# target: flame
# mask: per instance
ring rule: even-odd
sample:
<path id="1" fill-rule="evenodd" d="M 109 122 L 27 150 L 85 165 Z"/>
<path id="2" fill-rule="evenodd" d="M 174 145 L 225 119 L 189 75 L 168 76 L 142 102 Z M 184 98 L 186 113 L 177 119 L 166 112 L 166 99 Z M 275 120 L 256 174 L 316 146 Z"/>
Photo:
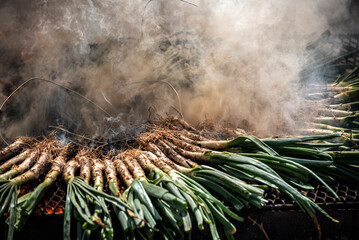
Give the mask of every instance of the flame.
<path id="1" fill-rule="evenodd" d="M 49 214 L 53 214 L 54 211 L 50 208 L 48 207 L 46 208 L 45 209 L 46 213 Z"/>
<path id="2" fill-rule="evenodd" d="M 121 194 L 123 194 L 126 189 L 124 186 L 121 186 L 120 191 Z"/>
<path id="3" fill-rule="evenodd" d="M 20 190 L 19 197 L 23 196 L 24 195 L 29 192 L 30 192 L 31 189 L 30 188 L 28 184 L 24 185 L 23 185 Z"/>
<path id="4" fill-rule="evenodd" d="M 57 207 L 54 212 L 56 214 L 63 214 L 63 209 L 61 207 Z"/>
<path id="5" fill-rule="evenodd" d="M 20 196 L 25 194 L 26 193 L 26 189 L 24 188 L 23 187 L 20 191 Z"/>

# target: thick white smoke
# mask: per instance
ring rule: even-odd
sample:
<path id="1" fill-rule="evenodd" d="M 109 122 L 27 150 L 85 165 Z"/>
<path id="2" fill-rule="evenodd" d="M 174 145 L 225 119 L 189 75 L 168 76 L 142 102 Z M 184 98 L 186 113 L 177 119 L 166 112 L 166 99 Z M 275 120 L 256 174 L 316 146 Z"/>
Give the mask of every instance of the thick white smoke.
<path id="1" fill-rule="evenodd" d="M 20 55 L 21 67 L 15 74 L 9 67 L 1 69 L 1 78 L 3 82 L 18 84 L 11 75 L 17 74 L 23 80 L 34 76 L 49 79 L 74 89 L 104 108 L 110 117 L 82 99 L 69 95 L 56 87 L 50 87 L 44 83 L 33 84 L 13 106 L 19 106 L 22 100 L 29 104 L 12 118 L 3 113 L 7 134 L 11 136 L 28 133 L 30 129 L 45 129 L 52 124 L 63 124 L 68 128 L 82 134 L 110 137 L 143 120 L 158 114 L 183 114 L 184 118 L 195 125 L 207 120 L 234 127 L 241 127 L 261 135 L 276 134 L 296 125 L 301 117 L 302 100 L 296 80 L 299 72 L 307 60 L 301 51 L 308 42 L 336 23 L 347 19 L 350 1 L 320 0 L 287 1 L 283 0 L 260 1 L 248 0 L 200 0 L 196 1 L 164 0 L 143 1 L 139 0 L 81 0 L 73 1 L 40 0 L 36 1 L 7 1 L 0 5 L 1 35 L 0 48 Z M 340 32 L 340 25 L 335 25 L 335 30 Z M 10 93 L 5 91 L 3 98 Z M 3 56 L 3 62 L 9 61 Z"/>

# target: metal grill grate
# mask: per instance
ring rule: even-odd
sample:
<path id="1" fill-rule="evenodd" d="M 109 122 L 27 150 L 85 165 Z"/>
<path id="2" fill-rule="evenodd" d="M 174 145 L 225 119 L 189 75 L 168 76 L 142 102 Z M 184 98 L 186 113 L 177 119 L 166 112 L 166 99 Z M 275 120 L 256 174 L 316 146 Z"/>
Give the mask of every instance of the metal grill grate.
<path id="1" fill-rule="evenodd" d="M 319 205 L 324 206 L 327 208 L 331 207 L 336 208 L 350 207 L 354 205 L 359 206 L 359 187 L 341 183 L 336 183 L 331 186 L 335 191 L 340 198 L 340 200 L 336 199 L 324 186 L 320 185 L 312 185 L 316 188 L 312 191 L 302 191 L 302 194 L 310 199 Z M 265 194 L 265 198 L 269 200 L 266 206 L 263 207 L 266 209 L 284 209 L 297 208 L 297 206 L 292 199 L 274 189 L 269 189 Z"/>
<path id="2" fill-rule="evenodd" d="M 37 208 L 34 209 L 33 214 L 38 215 L 62 215 L 64 211 L 65 205 L 66 190 L 65 185 L 63 181 L 58 181 L 48 190 L 44 199 L 38 204 Z M 33 191 L 36 186 L 36 184 L 30 184 L 32 185 L 27 184 L 22 187 L 20 191 L 20 196 L 21 196 L 29 192 Z"/>
<path id="3" fill-rule="evenodd" d="M 303 195 L 307 197 L 319 205 L 324 206 L 327 208 L 343 208 L 354 206 L 352 205 L 359 206 L 359 187 L 341 183 L 336 183 L 330 187 L 332 187 L 340 198 L 340 201 L 330 194 L 324 186 L 318 185 L 315 186 L 315 190 L 311 191 L 302 191 Z M 39 215 L 62 215 L 64 211 L 66 194 L 65 182 L 61 181 L 50 188 L 45 199 L 42 201 L 34 211 L 34 214 Z M 299 207 L 288 197 L 275 189 L 270 189 L 265 192 L 265 197 L 268 201 L 267 205 L 262 208 L 265 209 L 282 210 L 289 209 L 295 209 Z"/>
<path id="4" fill-rule="evenodd" d="M 47 194 L 46 198 L 41 202 L 35 210 L 34 213 L 38 215 L 61 215 L 64 213 L 65 203 L 66 193 L 66 189 L 63 185 L 55 184 L 49 191 Z"/>

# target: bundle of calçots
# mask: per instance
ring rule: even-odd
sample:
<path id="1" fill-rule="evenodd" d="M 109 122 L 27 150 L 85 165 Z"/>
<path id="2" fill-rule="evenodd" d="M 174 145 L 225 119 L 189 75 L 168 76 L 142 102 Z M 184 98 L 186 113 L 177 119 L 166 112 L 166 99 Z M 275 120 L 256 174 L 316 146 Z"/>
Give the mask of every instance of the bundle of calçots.
<path id="1" fill-rule="evenodd" d="M 317 112 L 317 117 L 308 121 L 302 130 L 303 133 L 310 134 L 325 134 L 336 132 L 343 132 L 356 134 L 359 133 L 359 52 L 357 44 L 350 45 L 356 41 L 349 36 L 331 36 L 330 32 L 326 31 L 318 41 L 322 44 L 309 45 L 308 52 L 308 56 L 312 55 L 313 61 L 301 72 L 301 81 L 304 87 L 304 96 L 307 101 L 307 105 L 312 111 Z M 345 46 L 339 46 L 340 39 Z"/>
<path id="2" fill-rule="evenodd" d="M 277 189 L 294 200 L 303 211 L 309 214 L 317 226 L 320 235 L 320 227 L 315 212 L 319 212 L 336 221 L 311 200 L 301 194 L 300 190 L 313 190 L 312 182 L 317 182 L 325 186 L 332 195 L 338 197 L 327 183 L 339 179 L 351 182 L 359 183 L 358 161 L 359 151 L 354 150 L 356 140 L 345 134 L 334 134 L 289 138 L 275 138 L 259 139 L 253 136 L 240 136 L 228 141 L 211 138 L 206 132 L 200 132 L 178 118 L 172 117 L 156 124 L 148 124 L 146 130 L 125 147 L 116 149 L 116 146 L 91 148 L 77 147 L 72 144 L 60 143 L 53 135 L 41 141 L 29 138 L 20 138 L 12 144 L 0 151 L 0 217 L 7 217 L 6 222 L 9 226 L 8 239 L 13 239 L 14 229 L 20 230 L 32 212 L 43 198 L 51 185 L 62 177 L 67 185 L 66 205 L 64 215 L 64 239 L 71 239 L 71 219 L 73 214 L 78 223 L 78 238 L 88 239 L 91 234 L 97 234 L 100 239 L 113 239 L 115 231 L 127 239 L 161 237 L 165 239 L 177 239 L 186 238 L 194 227 L 203 230 L 209 229 L 214 240 L 220 238 L 217 229 L 218 224 L 222 225 L 226 237 L 231 240 L 236 230 L 231 221 L 244 221 L 238 214 L 243 207 L 262 207 L 267 202 L 264 196 L 265 189 L 269 187 Z M 44 180 L 34 190 L 18 198 L 20 185 L 40 178 Z M 120 222 L 121 229 L 113 229 L 115 219 Z M 120 190 L 125 185 L 126 191 Z"/>

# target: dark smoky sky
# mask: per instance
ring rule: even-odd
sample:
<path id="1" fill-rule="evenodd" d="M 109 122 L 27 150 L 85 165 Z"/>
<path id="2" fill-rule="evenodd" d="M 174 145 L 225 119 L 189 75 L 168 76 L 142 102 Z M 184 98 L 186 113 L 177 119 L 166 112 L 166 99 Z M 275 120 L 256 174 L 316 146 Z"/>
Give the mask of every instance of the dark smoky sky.
<path id="1" fill-rule="evenodd" d="M 335 33 L 358 32 L 359 1 L 340 0 L 296 1 L 274 0 L 262 2 L 248 0 L 236 1 L 193 0 L 195 6 L 179 0 L 166 1 L 120 0 L 101 1 L 97 0 L 60 1 L 50 0 L 7 0 L 0 1 L 0 100 L 2 101 L 27 79 L 34 77 L 48 79 L 76 91 L 99 105 L 102 110 L 86 100 L 47 82 L 37 80 L 30 82 L 16 93 L 1 111 L 0 131 L 10 138 L 21 135 L 37 135 L 48 132 L 50 126 L 62 125 L 72 131 L 94 137 L 113 138 L 130 134 L 143 121 L 158 115 L 181 115 L 192 124 L 196 125 L 206 120 L 211 120 L 224 126 L 241 127 L 260 135 L 276 134 L 283 126 L 291 127 L 296 125 L 302 104 L 302 100 L 296 81 L 296 76 L 307 60 L 301 51 L 306 44 L 328 29 Z"/>

